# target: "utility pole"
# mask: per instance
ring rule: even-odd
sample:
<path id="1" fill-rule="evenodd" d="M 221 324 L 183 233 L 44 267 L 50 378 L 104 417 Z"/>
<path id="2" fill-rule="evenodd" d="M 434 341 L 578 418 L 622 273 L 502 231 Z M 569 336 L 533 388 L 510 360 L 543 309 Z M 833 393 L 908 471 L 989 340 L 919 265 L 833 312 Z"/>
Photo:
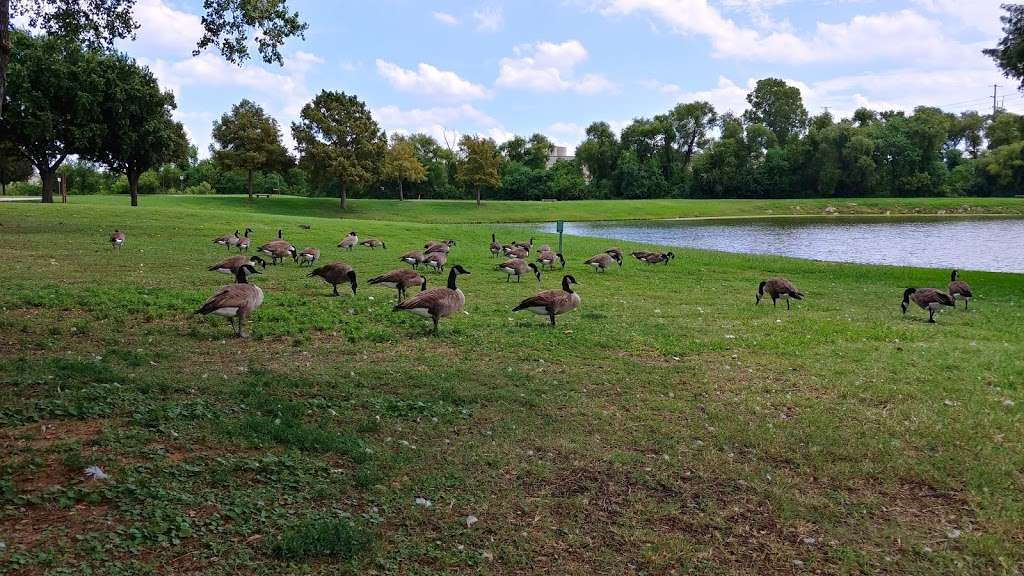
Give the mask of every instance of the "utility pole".
<path id="1" fill-rule="evenodd" d="M 995 116 L 998 110 L 997 95 L 997 89 L 999 85 L 993 83 L 993 94 L 992 98 L 993 104 L 993 117 Z"/>

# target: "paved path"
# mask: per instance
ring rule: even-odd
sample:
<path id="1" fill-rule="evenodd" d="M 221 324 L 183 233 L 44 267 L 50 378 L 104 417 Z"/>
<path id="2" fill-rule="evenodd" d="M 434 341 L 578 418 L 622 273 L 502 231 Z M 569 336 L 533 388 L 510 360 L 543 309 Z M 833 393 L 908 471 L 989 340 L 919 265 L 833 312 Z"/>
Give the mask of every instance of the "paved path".
<path id="1" fill-rule="evenodd" d="M 0 202 L 41 202 L 41 197 L 10 196 L 0 196 Z"/>

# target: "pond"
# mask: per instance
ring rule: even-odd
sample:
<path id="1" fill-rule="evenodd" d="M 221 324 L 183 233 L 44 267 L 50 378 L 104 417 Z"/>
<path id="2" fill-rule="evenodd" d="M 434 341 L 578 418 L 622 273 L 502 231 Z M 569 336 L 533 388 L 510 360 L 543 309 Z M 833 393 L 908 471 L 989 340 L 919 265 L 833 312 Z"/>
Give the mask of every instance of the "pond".
<path id="1" fill-rule="evenodd" d="M 566 234 L 601 237 L 646 243 L 744 253 L 781 255 L 800 258 L 850 262 L 1024 273 L 1024 219 L 999 217 L 833 217 L 793 217 L 741 219 L 627 221 L 609 222 L 565 222 Z M 555 223 L 543 226 L 545 232 L 554 232 Z"/>

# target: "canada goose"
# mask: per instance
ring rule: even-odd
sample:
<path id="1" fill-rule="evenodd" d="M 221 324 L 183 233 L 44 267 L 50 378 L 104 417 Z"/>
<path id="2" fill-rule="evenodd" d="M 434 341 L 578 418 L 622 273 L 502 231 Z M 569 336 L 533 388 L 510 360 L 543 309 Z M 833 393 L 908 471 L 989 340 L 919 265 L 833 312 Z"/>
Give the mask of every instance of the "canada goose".
<path id="1" fill-rule="evenodd" d="M 517 259 L 526 259 L 529 255 L 529 250 L 524 248 L 520 246 L 515 246 L 506 251 L 506 255 L 510 258 Z"/>
<path id="2" fill-rule="evenodd" d="M 272 257 L 272 265 L 275 265 L 286 257 L 290 256 L 296 259 L 296 250 L 293 245 L 284 240 L 279 239 L 270 242 L 259 247 L 258 251 Z"/>
<path id="3" fill-rule="evenodd" d="M 514 243 L 514 245 L 524 249 L 528 252 L 531 250 L 534 242 L 534 238 L 532 236 L 528 242 Z"/>
<path id="4" fill-rule="evenodd" d="M 463 293 L 456 285 L 456 276 L 470 273 L 457 263 L 450 271 L 446 288 L 436 288 L 422 292 L 401 302 L 393 308 L 397 311 L 401 310 L 411 312 L 418 315 L 431 318 L 433 322 L 433 331 L 437 336 L 439 320 L 461 310 L 465 303 L 465 297 Z"/>
<path id="5" fill-rule="evenodd" d="M 548 252 L 553 252 L 553 251 L 550 246 L 546 244 L 541 244 L 537 249 L 538 255 L 539 253 Z"/>
<path id="6" fill-rule="evenodd" d="M 934 314 L 944 306 L 948 306 L 955 307 L 955 300 L 949 295 L 936 289 L 928 288 L 919 289 L 913 288 L 907 288 L 904 292 L 901 308 L 903 314 L 906 314 L 911 298 L 920 308 L 928 310 L 929 314 L 929 323 L 934 323 Z"/>
<path id="7" fill-rule="evenodd" d="M 417 272 L 413 270 L 401 268 L 375 277 L 368 281 L 369 284 L 381 284 L 388 287 L 397 289 L 399 302 L 404 301 L 406 289 L 413 286 L 420 286 L 421 292 L 426 290 L 427 284 L 427 280 Z"/>
<path id="8" fill-rule="evenodd" d="M 358 242 L 358 237 L 356 231 L 351 231 L 337 246 L 337 247 L 350 250 L 350 252 Z"/>
<path id="9" fill-rule="evenodd" d="M 238 238 L 236 244 L 239 252 L 247 251 L 250 245 L 251 241 L 249 235 L 253 230 L 247 227 L 243 236 Z"/>
<path id="10" fill-rule="evenodd" d="M 194 313 L 206 315 L 211 313 L 226 317 L 235 330 L 235 335 L 239 337 L 246 337 L 244 330 L 244 323 L 248 315 L 257 309 L 262 304 L 264 297 L 263 291 L 258 287 L 247 282 L 247 274 L 260 274 L 251 264 L 245 264 L 235 270 L 236 283 L 223 286 L 198 309 Z M 234 321 L 235 317 L 239 321 L 236 329 Z"/>
<path id="11" fill-rule="evenodd" d="M 424 262 L 425 257 L 422 251 L 412 251 L 402 255 L 399 259 L 401 261 L 411 265 L 413 269 L 417 269 L 420 264 Z"/>
<path id="12" fill-rule="evenodd" d="M 120 248 L 123 244 L 125 240 L 125 234 L 117 229 L 116 228 L 110 237 L 110 243 L 113 248 Z"/>
<path id="13" fill-rule="evenodd" d="M 584 264 L 592 266 L 597 271 L 604 272 L 611 266 L 613 262 L 617 263 L 620 268 L 622 265 L 622 258 L 616 255 L 610 255 L 606 253 L 601 253 L 585 261 Z"/>
<path id="14" fill-rule="evenodd" d="M 972 292 L 970 286 L 965 282 L 958 280 L 958 270 L 952 270 L 950 282 L 948 285 L 948 294 L 955 299 L 963 299 L 965 303 L 965 310 L 967 310 L 969 302 L 972 297 Z"/>
<path id="15" fill-rule="evenodd" d="M 539 315 L 547 315 L 553 327 L 556 323 L 555 316 L 572 310 L 578 307 L 580 303 L 580 296 L 572 290 L 571 284 L 578 284 L 572 275 L 564 275 L 562 281 L 562 288 L 542 291 L 531 297 L 524 300 L 514 308 L 512 312 L 526 310 Z"/>
<path id="16" fill-rule="evenodd" d="M 234 246 L 238 244 L 240 236 L 239 237 L 239 232 L 236 228 L 235 233 L 219 237 L 213 240 L 213 243 L 220 245 L 225 246 L 229 249 Z"/>
<path id="17" fill-rule="evenodd" d="M 650 255 L 655 252 L 639 250 L 638 251 L 634 251 L 630 254 L 638 260 L 643 261 Z"/>
<path id="18" fill-rule="evenodd" d="M 620 247 L 614 246 L 605 250 L 605 254 L 606 253 L 612 256 L 616 255 L 620 258 L 623 258 L 624 254 L 623 250 Z"/>
<path id="19" fill-rule="evenodd" d="M 669 260 L 676 258 L 673 252 L 662 253 L 652 252 L 647 254 L 648 255 L 641 260 L 649 264 L 653 264 L 662 263 L 667 264 Z"/>
<path id="20" fill-rule="evenodd" d="M 332 296 L 339 296 L 337 285 L 347 281 L 350 283 L 353 295 L 355 295 L 357 290 L 357 278 L 356 273 L 350 265 L 340 262 L 337 262 L 316 268 L 309 273 L 307 277 L 320 277 L 325 281 L 332 285 L 333 289 Z"/>
<path id="21" fill-rule="evenodd" d="M 785 299 L 787 304 L 787 309 L 790 309 L 790 299 L 802 300 L 804 295 L 795 288 L 792 283 L 785 279 L 778 277 L 760 282 L 756 297 L 756 303 L 758 305 L 766 292 L 771 298 L 774 306 L 779 298 Z"/>
<path id="22" fill-rule="evenodd" d="M 258 256 L 250 256 L 236 255 L 228 258 L 217 264 L 210 266 L 207 270 L 228 274 L 234 274 L 238 268 L 245 265 L 249 265 L 254 267 L 258 265 L 265 269 L 266 267 L 266 261 Z"/>
<path id="23" fill-rule="evenodd" d="M 502 246 L 496 241 L 496 237 L 494 233 L 492 233 L 491 238 L 491 242 L 489 248 L 492 258 L 502 253 Z"/>
<path id="24" fill-rule="evenodd" d="M 320 249 L 313 247 L 307 247 L 296 254 L 296 258 L 300 266 L 304 263 L 310 264 L 314 263 L 319 259 L 320 253 Z"/>
<path id="25" fill-rule="evenodd" d="M 541 251 L 538 256 L 537 261 L 543 267 L 552 268 L 554 263 L 556 260 L 560 261 L 562 270 L 565 268 L 566 261 L 561 253 L 555 253 L 549 250 L 547 251 Z"/>
<path id="26" fill-rule="evenodd" d="M 432 253 L 426 254 L 422 263 L 432 268 L 437 272 L 442 272 L 446 266 L 447 260 L 447 254 L 442 252 L 436 252 Z"/>
<path id="27" fill-rule="evenodd" d="M 517 282 L 521 282 L 521 276 L 528 273 L 532 270 L 538 281 L 540 281 L 541 273 L 536 264 L 532 263 L 528 263 L 524 260 L 520 259 L 511 259 L 497 266 L 498 270 L 504 272 L 507 276 L 506 281 L 509 282 L 512 275 L 517 276 Z"/>
<path id="28" fill-rule="evenodd" d="M 457 244 L 454 240 L 439 241 L 441 242 L 433 241 L 427 242 L 424 246 L 424 254 L 439 253 L 444 253 L 446 254 L 450 252 L 450 248 Z"/>
<path id="29" fill-rule="evenodd" d="M 386 246 L 384 242 L 378 239 L 370 238 L 359 243 L 362 245 L 368 247 L 372 249 L 379 247 L 386 249 Z"/>

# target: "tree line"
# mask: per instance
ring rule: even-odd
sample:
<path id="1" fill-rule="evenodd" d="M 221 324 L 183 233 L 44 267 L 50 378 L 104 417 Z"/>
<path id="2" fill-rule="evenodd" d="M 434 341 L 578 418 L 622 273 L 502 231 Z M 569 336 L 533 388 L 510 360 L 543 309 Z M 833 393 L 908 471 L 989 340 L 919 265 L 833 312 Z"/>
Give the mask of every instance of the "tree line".
<path id="1" fill-rule="evenodd" d="M 174 95 L 162 91 L 150 71 L 110 48 L 70 43 L 59 37 L 14 32 L 0 140 L 0 183 L 5 185 L 38 174 L 44 201 L 52 201 L 57 176 L 66 176 L 77 193 L 127 192 L 136 205 L 139 193 L 278 193 L 337 197 L 345 209 L 351 194 L 377 197 L 542 199 L 627 198 L 741 198 L 984 195 L 1016 195 L 1024 182 L 1024 117 L 1006 111 L 953 113 L 922 105 L 911 112 L 858 109 L 848 118 L 836 119 L 828 111 L 811 116 L 798 88 L 776 78 L 761 79 L 747 97 L 748 108 L 740 115 L 719 112 L 708 101 L 685 102 L 651 118 L 637 118 L 616 134 L 607 122 L 592 122 L 572 159 L 551 162 L 552 143 L 545 135 L 516 136 L 500 144 L 488 138 L 465 134 L 452 147 L 424 134 L 386 134 L 356 95 L 324 90 L 302 108 L 298 120 L 288 127 L 296 144 L 294 156 L 282 143 L 282 127 L 257 104 L 244 99 L 214 122 L 209 158 L 200 160 L 173 115 Z M 985 51 L 1011 76 L 1020 78 L 1024 27 L 1024 9 L 1010 5 L 1003 20 L 1007 34 L 998 48 Z"/>

